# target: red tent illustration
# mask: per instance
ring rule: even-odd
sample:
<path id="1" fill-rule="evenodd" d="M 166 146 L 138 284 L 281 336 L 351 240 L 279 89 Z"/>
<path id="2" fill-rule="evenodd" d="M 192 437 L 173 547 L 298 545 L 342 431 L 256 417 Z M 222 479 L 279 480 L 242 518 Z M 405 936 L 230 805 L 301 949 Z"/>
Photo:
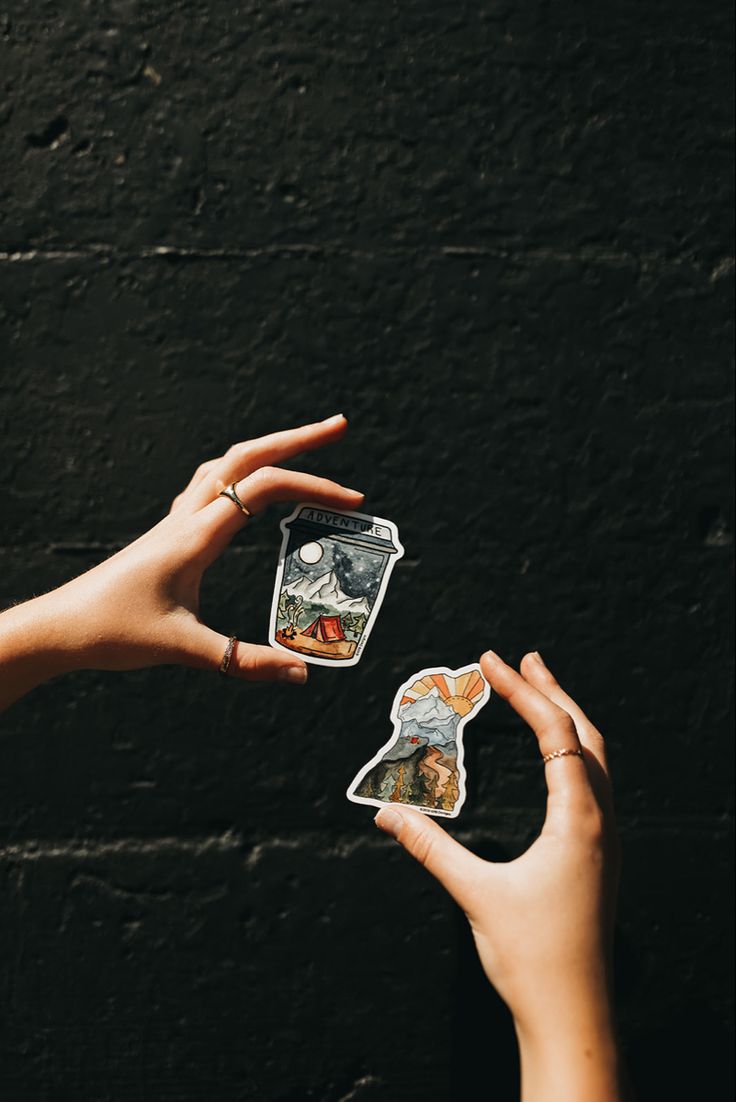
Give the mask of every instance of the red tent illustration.
<path id="1" fill-rule="evenodd" d="M 303 636 L 310 637 L 325 643 L 345 641 L 346 638 L 343 632 L 341 620 L 341 616 L 331 616 L 319 615 L 302 633 Z"/>

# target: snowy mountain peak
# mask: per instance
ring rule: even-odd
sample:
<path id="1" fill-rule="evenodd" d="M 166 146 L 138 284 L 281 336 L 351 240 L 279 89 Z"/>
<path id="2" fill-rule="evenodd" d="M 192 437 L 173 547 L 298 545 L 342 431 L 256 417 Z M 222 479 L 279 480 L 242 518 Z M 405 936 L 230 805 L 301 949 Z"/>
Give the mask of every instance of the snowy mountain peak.
<path id="1" fill-rule="evenodd" d="M 301 574 L 286 585 L 284 590 L 291 595 L 300 596 L 306 601 L 321 605 L 339 612 L 353 612 L 368 615 L 371 607 L 365 598 L 351 598 L 341 590 L 336 572 L 330 570 L 315 579 L 311 579 L 306 574 Z"/>
<path id="2" fill-rule="evenodd" d="M 402 721 L 413 720 L 422 725 L 443 725 L 457 718 L 457 713 L 441 698 L 436 688 L 412 702 L 405 704 L 399 711 L 399 715 Z"/>

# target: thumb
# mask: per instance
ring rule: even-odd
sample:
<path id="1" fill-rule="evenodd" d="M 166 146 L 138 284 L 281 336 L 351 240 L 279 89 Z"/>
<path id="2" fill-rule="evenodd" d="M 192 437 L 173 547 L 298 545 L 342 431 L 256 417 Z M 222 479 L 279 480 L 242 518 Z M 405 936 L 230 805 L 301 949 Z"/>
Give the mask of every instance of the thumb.
<path id="1" fill-rule="evenodd" d="M 386 833 L 390 835 L 436 878 L 464 910 L 469 909 L 473 886 L 477 881 L 485 862 L 473 854 L 443 830 L 439 825 L 426 815 L 403 806 L 392 805 L 381 808 L 375 818 L 376 825 Z"/>
<path id="2" fill-rule="evenodd" d="M 249 681 L 277 681 L 295 684 L 305 684 L 308 672 L 306 664 L 293 656 L 278 652 L 269 646 L 255 645 L 236 640 L 227 670 L 227 677 Z M 230 639 L 196 621 L 189 625 L 181 659 L 184 664 L 219 671 Z"/>

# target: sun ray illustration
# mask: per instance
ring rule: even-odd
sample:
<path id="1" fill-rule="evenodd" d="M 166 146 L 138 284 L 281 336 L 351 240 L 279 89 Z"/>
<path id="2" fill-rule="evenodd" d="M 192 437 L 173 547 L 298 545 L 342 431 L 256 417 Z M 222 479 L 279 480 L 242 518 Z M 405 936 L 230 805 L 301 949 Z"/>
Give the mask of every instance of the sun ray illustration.
<path id="1" fill-rule="evenodd" d="M 447 674 L 435 673 L 422 677 L 411 685 L 404 693 L 401 700 L 401 706 L 413 702 L 430 692 L 436 691 L 442 699 L 460 715 L 465 716 L 470 713 L 483 695 L 485 682 L 481 674 L 476 670 L 472 670 L 457 677 L 453 677 Z"/>

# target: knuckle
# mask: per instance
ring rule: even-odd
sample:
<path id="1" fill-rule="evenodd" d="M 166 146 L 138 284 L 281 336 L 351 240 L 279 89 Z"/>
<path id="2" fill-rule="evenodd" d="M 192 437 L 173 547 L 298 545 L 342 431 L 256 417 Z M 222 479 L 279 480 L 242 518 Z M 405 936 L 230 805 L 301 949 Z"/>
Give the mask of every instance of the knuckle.
<path id="1" fill-rule="evenodd" d="M 247 651 L 237 656 L 237 668 L 240 676 L 247 680 L 257 680 L 261 673 L 261 665 L 257 657 Z"/>
<path id="2" fill-rule="evenodd" d="M 233 446 L 232 453 L 233 453 L 233 457 L 242 462 L 243 461 L 248 460 L 252 453 L 252 444 L 249 442 L 240 442 Z"/>
<path id="3" fill-rule="evenodd" d="M 538 733 L 542 737 L 552 736 L 556 739 L 565 738 L 565 745 L 574 745 L 578 739 L 576 727 L 570 715 L 556 705 L 552 705 L 552 709 Z"/>
<path id="4" fill-rule="evenodd" d="M 571 716 L 560 708 L 559 713 L 555 720 L 556 725 L 559 732 L 571 737 L 574 742 L 577 742 L 578 738 L 576 726 Z"/>
<path id="5" fill-rule="evenodd" d="M 425 866 L 427 865 L 433 848 L 433 840 L 430 831 L 419 829 L 412 837 L 407 848 L 415 859 Z"/>
<path id="6" fill-rule="evenodd" d="M 591 726 L 588 730 L 588 741 L 591 749 L 599 755 L 605 755 L 605 741 L 604 737 L 598 729 Z"/>
<path id="7" fill-rule="evenodd" d="M 605 832 L 605 822 L 603 814 L 595 801 L 591 799 L 577 817 L 577 828 L 582 837 L 596 848 L 602 842 Z"/>
<path id="8" fill-rule="evenodd" d="M 552 722 L 556 724 L 559 730 L 564 730 L 576 734 L 576 728 L 573 720 L 569 713 L 557 705 L 553 705 L 555 713 Z"/>
<path id="9" fill-rule="evenodd" d="M 265 466 L 258 469 L 251 477 L 261 489 L 270 489 L 276 484 L 278 477 L 278 470 L 270 466 Z"/>

